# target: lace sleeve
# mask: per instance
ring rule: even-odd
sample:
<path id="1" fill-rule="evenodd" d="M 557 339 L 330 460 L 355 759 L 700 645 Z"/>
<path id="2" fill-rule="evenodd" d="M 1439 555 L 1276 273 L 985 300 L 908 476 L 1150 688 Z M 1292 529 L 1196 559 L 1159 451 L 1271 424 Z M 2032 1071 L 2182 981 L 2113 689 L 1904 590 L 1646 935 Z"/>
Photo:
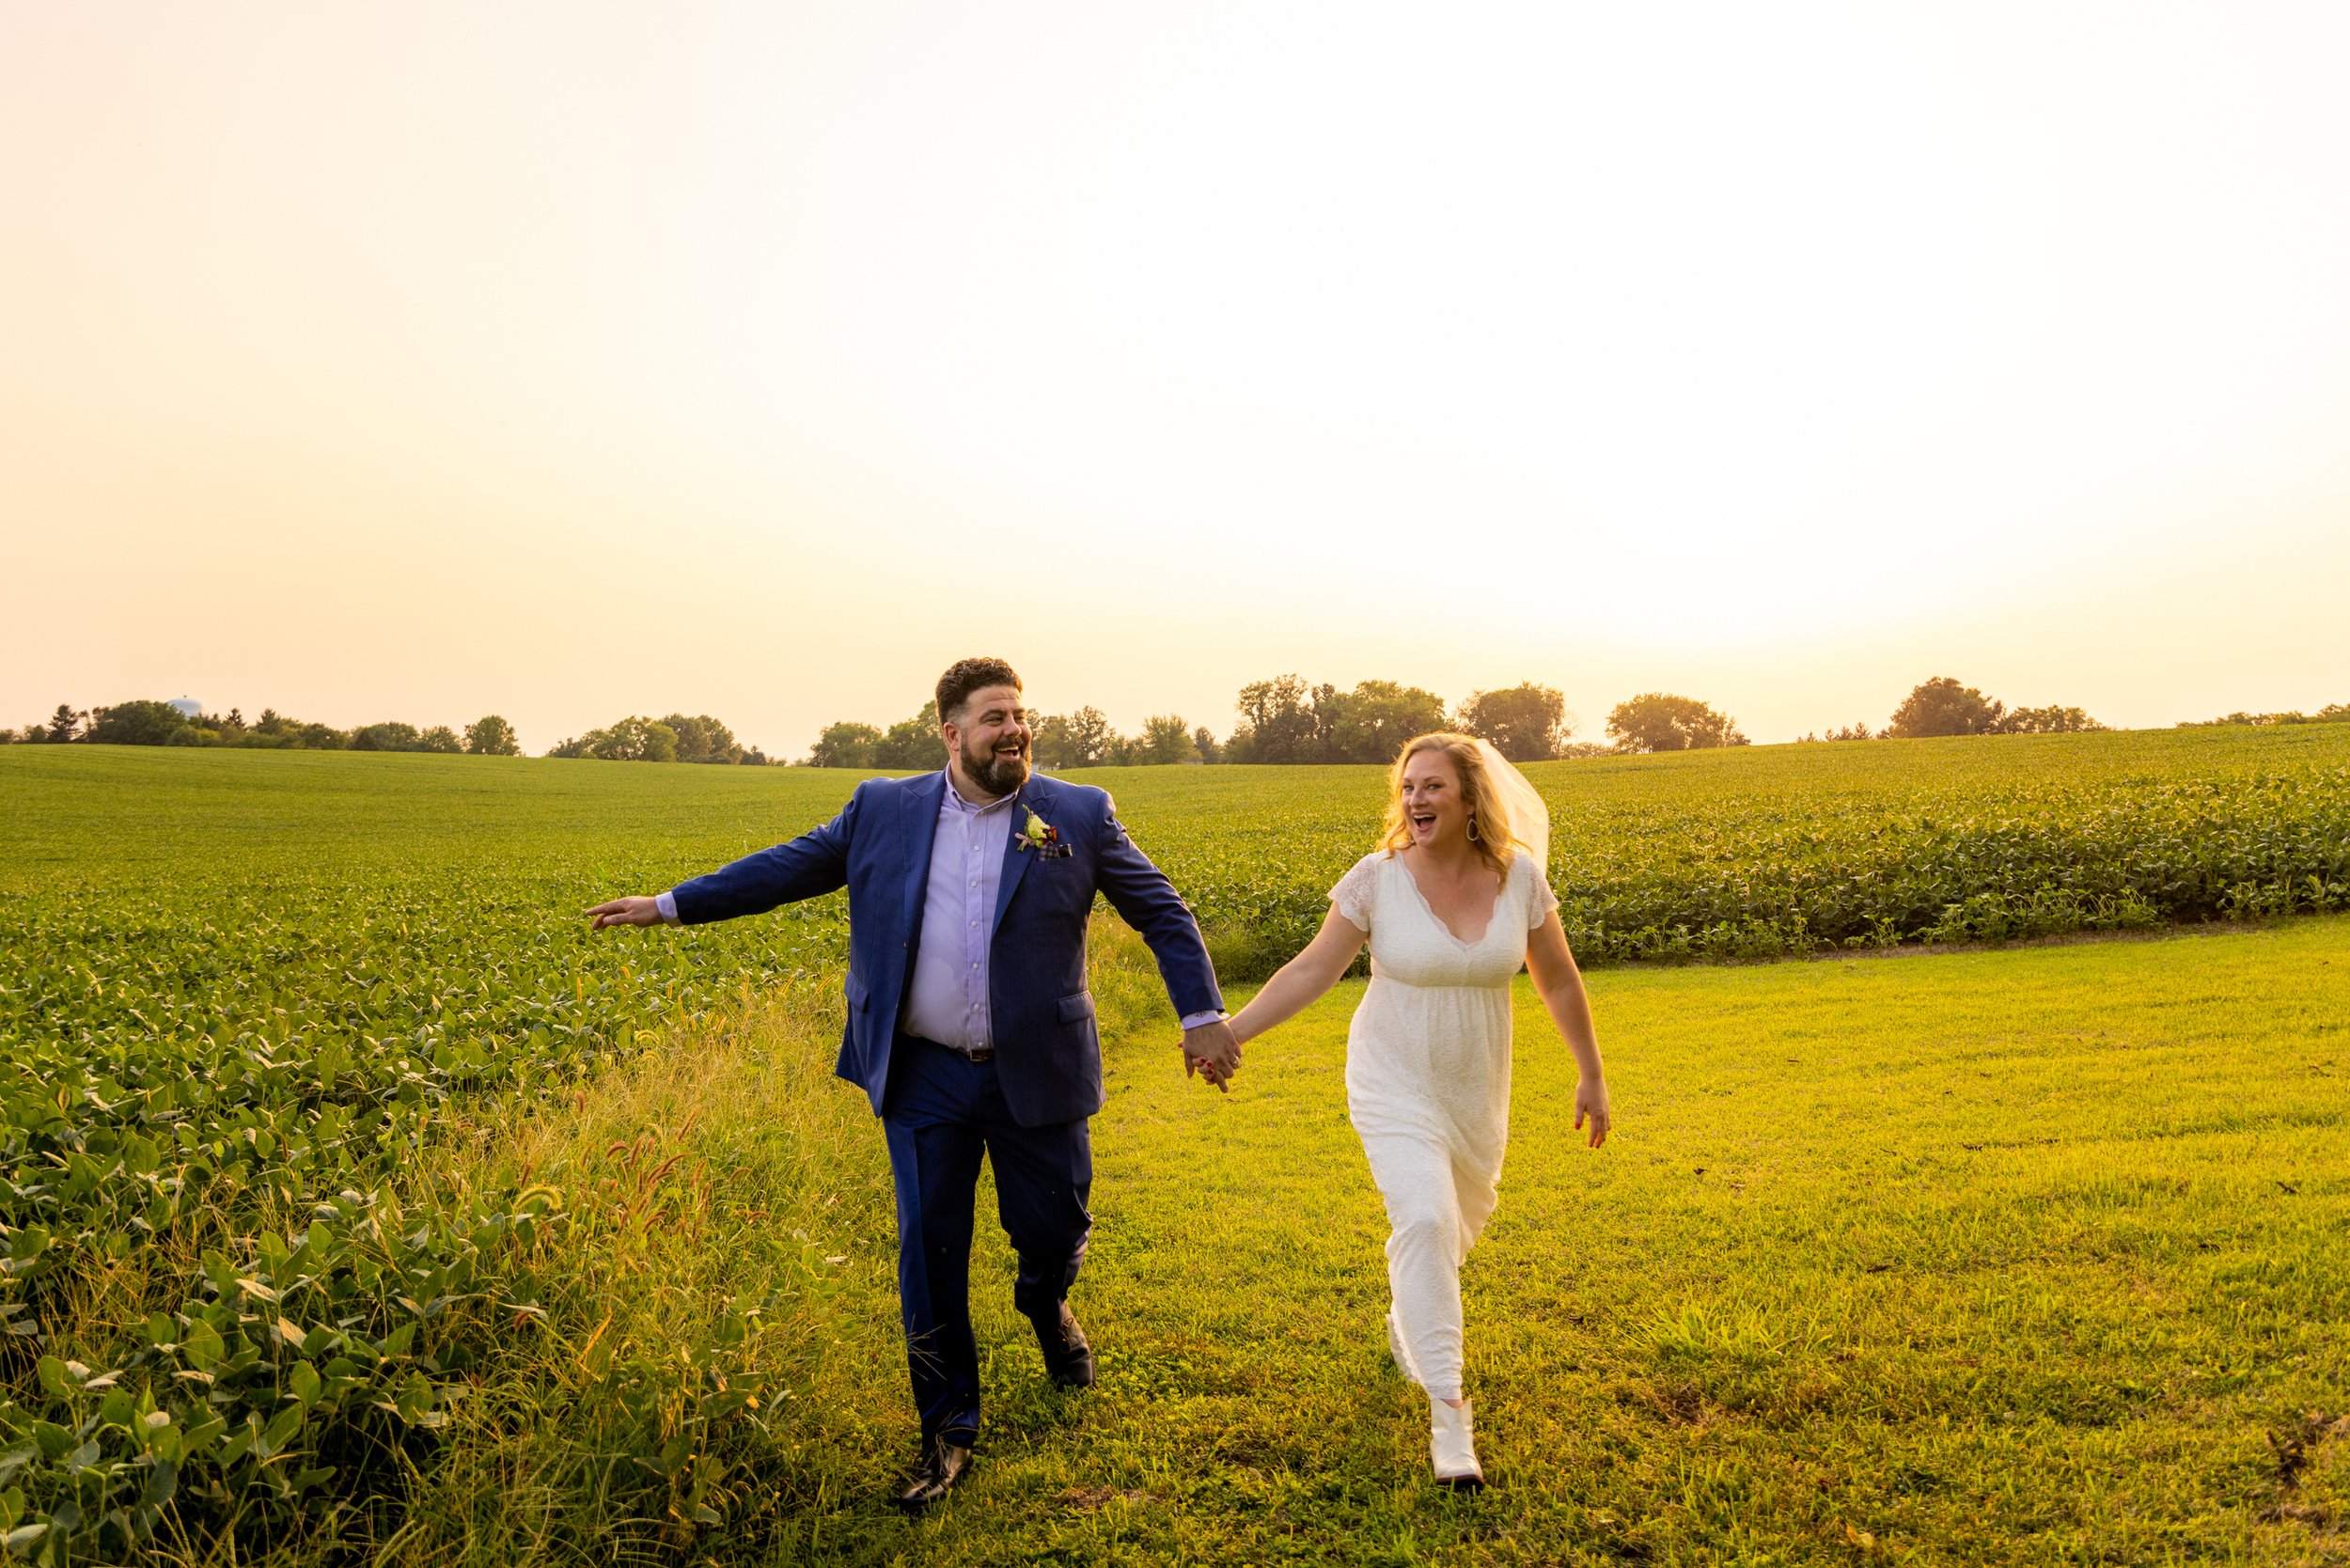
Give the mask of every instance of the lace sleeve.
<path id="1" fill-rule="evenodd" d="M 1359 929 L 1367 933 L 1371 930 L 1380 855 L 1374 854 L 1359 860 L 1330 891 L 1330 900 L 1336 911 Z"/>
<path id="2" fill-rule="evenodd" d="M 1519 857 L 1530 886 L 1530 892 L 1527 902 L 1528 928 L 1530 932 L 1543 926 L 1551 912 L 1559 906 L 1559 901 L 1549 885 L 1543 870 L 1534 865 L 1530 857 L 1521 854 Z"/>

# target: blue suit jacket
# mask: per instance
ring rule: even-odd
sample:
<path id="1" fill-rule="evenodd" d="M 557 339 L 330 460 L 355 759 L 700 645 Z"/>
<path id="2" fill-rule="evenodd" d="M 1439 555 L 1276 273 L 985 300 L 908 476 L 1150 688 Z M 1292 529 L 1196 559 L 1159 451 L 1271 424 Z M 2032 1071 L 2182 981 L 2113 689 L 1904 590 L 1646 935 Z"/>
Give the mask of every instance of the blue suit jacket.
<path id="1" fill-rule="evenodd" d="M 990 954 L 991 1022 L 1000 1089 L 1015 1121 L 1031 1127 L 1089 1117 L 1104 1100 L 1098 1036 L 1086 966 L 1087 921 L 1098 890 L 1151 947 L 1179 1017 L 1222 1009 L 1220 994 L 1197 922 L 1167 879 L 1128 839 L 1105 791 L 1036 775 L 1021 791 L 1014 828 L 1030 809 L 1055 828 L 1071 854 L 1048 859 L 1012 834 L 1001 873 Z M 681 922 L 694 924 L 759 913 L 846 886 L 850 904 L 851 961 L 845 986 L 849 1011 L 837 1074 L 865 1088 L 878 1114 L 887 1107 L 892 1050 L 918 942 L 933 839 L 947 778 L 943 772 L 901 779 L 875 778 L 859 785 L 837 817 L 821 828 L 678 886 L 673 896 Z"/>

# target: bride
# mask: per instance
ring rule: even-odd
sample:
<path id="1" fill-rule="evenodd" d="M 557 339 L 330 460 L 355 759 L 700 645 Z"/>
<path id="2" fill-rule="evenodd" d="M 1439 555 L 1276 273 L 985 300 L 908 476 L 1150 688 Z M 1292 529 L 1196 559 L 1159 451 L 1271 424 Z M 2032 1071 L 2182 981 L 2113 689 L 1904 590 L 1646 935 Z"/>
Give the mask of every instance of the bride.
<path id="1" fill-rule="evenodd" d="M 1548 811 L 1528 780 L 1489 744 L 1457 733 L 1430 733 L 1409 741 L 1396 762 L 1383 840 L 1332 888 L 1331 908 L 1316 936 L 1230 1022 L 1243 1043 L 1293 1016 L 1338 982 L 1368 939 L 1372 977 L 1351 1023 L 1346 1077 L 1350 1113 L 1389 1215 L 1387 1338 L 1397 1366 L 1431 1396 L 1432 1461 L 1437 1480 L 1459 1488 L 1483 1485 L 1462 1386 L 1463 1335 L 1458 1267 L 1494 1209 L 1507 1134 L 1513 978 L 1522 964 L 1580 1068 L 1574 1123 L 1597 1148 L 1610 1128 L 1609 1101 L 1585 993 L 1545 877 Z"/>

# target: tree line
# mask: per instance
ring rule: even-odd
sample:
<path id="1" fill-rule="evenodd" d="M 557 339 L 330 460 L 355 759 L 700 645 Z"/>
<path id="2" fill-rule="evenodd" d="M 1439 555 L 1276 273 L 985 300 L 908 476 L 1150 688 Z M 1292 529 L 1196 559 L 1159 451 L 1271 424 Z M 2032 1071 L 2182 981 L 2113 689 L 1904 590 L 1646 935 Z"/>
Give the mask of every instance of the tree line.
<path id="1" fill-rule="evenodd" d="M 82 710 L 61 703 L 48 721 L 15 730 L 0 729 L 0 745 L 69 744 L 209 746 L 263 749 L 337 750 L 516 756 L 524 754 L 513 727 L 501 715 L 488 714 L 459 730 L 446 726 L 422 727 L 393 720 L 346 729 L 285 717 L 270 708 L 249 723 L 235 707 L 226 714 L 187 713 L 173 703 L 144 699 Z M 772 760 L 757 747 L 740 745 L 728 726 L 713 716 L 672 713 L 659 720 L 634 716 L 566 740 L 544 755 L 560 758 L 766 765 Z"/>
<path id="2" fill-rule="evenodd" d="M 1575 740 L 1576 722 L 1559 690 L 1535 682 L 1472 693 L 1454 707 L 1426 689 L 1386 681 L 1366 681 L 1347 690 L 1288 674 L 1243 685 L 1235 700 L 1239 720 L 1226 741 L 1173 713 L 1152 716 L 1137 735 L 1120 735 L 1097 708 L 1034 719 L 1036 760 L 1048 769 L 1158 763 L 1386 763 L 1412 735 L 1448 729 L 1483 738 L 1513 761 L 1705 749 L 1750 745 L 1731 715 L 1700 699 L 1668 692 L 1644 692 L 1614 705 L 1605 722 L 1606 744 Z M 2097 731 L 2108 728 L 2076 706 L 2011 707 L 1950 678 L 1934 677 L 1917 685 L 1880 729 L 1862 723 L 1800 737 L 1808 741 Z M 917 770 L 936 766 L 935 718 L 928 704 L 889 729 L 846 721 L 828 726 L 818 737 L 805 766 Z M 2292 723 L 2350 717 L 2347 708 L 2327 708 L 2311 720 L 2298 714 L 2238 715 L 2210 722 Z"/>
<path id="3" fill-rule="evenodd" d="M 1661 693 L 1643 694 L 1616 706 L 1607 721 L 1608 745 L 1574 741 L 1575 721 L 1559 690 L 1534 682 L 1472 693 L 1455 707 L 1427 689 L 1374 679 L 1346 689 L 1286 674 L 1242 686 L 1235 701 L 1239 719 L 1226 740 L 1175 713 L 1153 715 L 1135 735 L 1120 734 L 1097 707 L 1039 715 L 1032 722 L 1037 764 L 1054 770 L 1110 765 L 1386 763 L 1413 735 L 1449 729 L 1483 737 L 1512 760 L 1525 761 L 1618 752 L 1652 752 L 1748 744 L 1732 720 L 1700 700 Z M 918 770 L 937 765 L 936 716 L 928 703 L 888 729 L 855 721 L 837 721 L 821 731 L 805 764 L 821 767 Z"/>
<path id="4" fill-rule="evenodd" d="M 498 714 L 484 715 L 460 732 L 446 726 L 424 728 L 391 720 L 347 729 L 289 718 L 269 708 L 249 723 L 235 707 L 226 714 L 190 714 L 169 702 L 143 699 L 81 710 L 60 703 L 48 721 L 15 730 L 0 729 L 0 745 L 65 744 L 205 746 L 264 749 L 391 751 L 513 756 L 521 751 L 510 724 Z"/>
<path id="5" fill-rule="evenodd" d="M 2272 726 L 2292 726 L 2332 723 L 2350 723 L 2350 703 L 2328 704 L 2314 713 L 2290 711 L 2253 713 L 2240 711 L 2211 719 L 2199 721 L 2180 721 L 2179 727 Z"/>
<path id="6" fill-rule="evenodd" d="M 673 713 L 659 719 L 633 715 L 564 741 L 544 754 L 550 758 L 580 758 L 607 760 L 738 765 L 768 765 L 771 760 L 757 747 L 741 745 L 728 726 L 712 715 Z"/>
<path id="7" fill-rule="evenodd" d="M 2013 708 L 1950 677 L 1934 677 L 1917 685 L 1881 729 L 1872 731 L 1865 722 L 1818 734 L 1807 732 L 1799 742 L 1935 738 L 1972 735 L 2100 732 L 2109 729 L 2076 705 Z"/>
<path id="8" fill-rule="evenodd" d="M 1046 769 L 1190 763 L 1385 763 L 1414 735 L 1447 729 L 1480 736 L 1515 761 L 1702 749 L 1750 744 L 1730 715 L 1697 698 L 1657 691 L 1618 702 L 1606 720 L 1606 743 L 1580 742 L 1560 691 L 1534 682 L 1472 693 L 1455 707 L 1423 688 L 1372 679 L 1346 690 L 1288 674 L 1245 684 L 1236 697 L 1237 723 L 1226 740 L 1173 713 L 1152 716 L 1135 735 L 1120 734 L 1099 709 L 1090 706 L 1034 719 L 1036 760 Z M 166 701 L 138 700 L 82 710 L 61 703 L 47 722 L 0 731 L 0 744 L 81 744 L 522 755 L 512 725 L 493 713 L 459 729 L 389 721 L 345 729 L 287 717 L 269 708 L 249 723 L 235 707 L 224 715 L 187 713 Z M 1935 677 L 1918 684 L 1880 729 L 1863 722 L 1798 738 L 1805 742 L 2098 731 L 2108 728 L 2076 706 L 2011 707 L 1952 678 Z M 767 766 L 775 761 L 712 715 L 672 713 L 657 719 L 635 714 L 563 741 L 543 754 L 551 758 Z M 801 766 L 918 771 L 938 765 L 937 716 L 927 698 L 911 715 L 885 729 L 862 722 L 838 721 L 821 731 Z M 2331 704 L 2314 713 L 2238 713 L 2182 725 L 2285 725 L 2350 722 L 2350 704 Z"/>

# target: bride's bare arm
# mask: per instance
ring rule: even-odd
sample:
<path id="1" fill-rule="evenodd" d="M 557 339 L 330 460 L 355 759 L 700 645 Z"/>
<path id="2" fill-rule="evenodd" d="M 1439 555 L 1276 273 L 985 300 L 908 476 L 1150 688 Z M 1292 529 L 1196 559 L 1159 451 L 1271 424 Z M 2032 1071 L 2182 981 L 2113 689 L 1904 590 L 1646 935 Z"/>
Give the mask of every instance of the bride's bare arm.
<path id="1" fill-rule="evenodd" d="M 1283 966 L 1229 1023 L 1234 1035 L 1243 1043 L 1282 1023 L 1328 992 L 1342 978 L 1366 941 L 1366 933 L 1332 907 L 1312 941 Z"/>
<path id="2" fill-rule="evenodd" d="M 1611 1122 L 1609 1101 L 1588 999 L 1578 968 L 1571 953 L 1559 915 L 1554 908 L 1542 926 L 1530 933 L 1527 962 L 1536 991 L 1577 1061 L 1580 1076 L 1576 1098 L 1576 1128 L 1590 1122 L 1590 1142 L 1593 1148 L 1605 1141 Z"/>

